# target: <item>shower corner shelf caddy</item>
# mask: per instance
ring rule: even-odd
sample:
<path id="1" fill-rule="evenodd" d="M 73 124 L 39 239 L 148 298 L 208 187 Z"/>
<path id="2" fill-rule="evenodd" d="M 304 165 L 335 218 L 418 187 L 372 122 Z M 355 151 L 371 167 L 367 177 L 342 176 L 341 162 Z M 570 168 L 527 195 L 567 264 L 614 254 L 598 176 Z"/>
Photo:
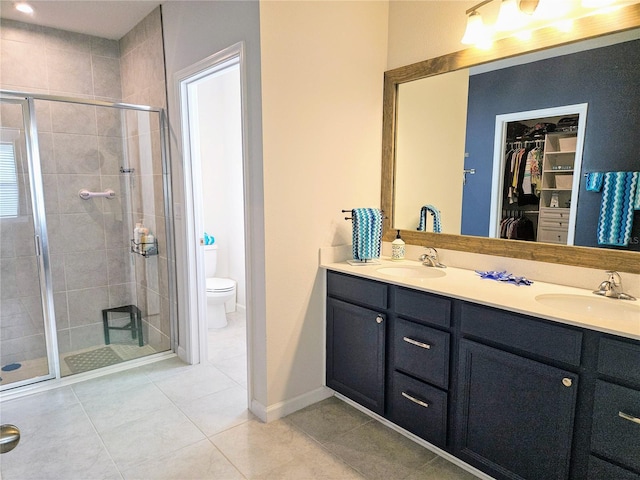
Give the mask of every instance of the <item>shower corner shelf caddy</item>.
<path id="1" fill-rule="evenodd" d="M 130 248 L 131 252 L 146 257 L 158 255 L 158 248 L 157 239 L 152 242 L 146 242 L 136 243 L 133 238 L 130 241 Z"/>

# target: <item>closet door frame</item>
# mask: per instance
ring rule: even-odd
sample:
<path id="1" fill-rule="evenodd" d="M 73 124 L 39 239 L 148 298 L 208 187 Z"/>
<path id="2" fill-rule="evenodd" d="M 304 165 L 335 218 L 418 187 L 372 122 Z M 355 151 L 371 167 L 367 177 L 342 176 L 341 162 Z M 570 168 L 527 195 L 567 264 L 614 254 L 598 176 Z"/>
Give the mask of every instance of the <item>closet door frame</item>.
<path id="1" fill-rule="evenodd" d="M 513 122 L 552 117 L 575 115 L 579 116 L 577 135 L 577 142 L 574 163 L 572 193 L 569 220 L 569 228 L 567 240 L 567 245 L 574 245 L 575 228 L 580 181 L 583 149 L 584 145 L 588 103 L 581 104 L 570 105 L 498 115 L 497 114 L 494 133 L 494 151 L 491 190 L 491 200 L 489 234 L 489 238 L 500 238 L 500 226 L 502 206 L 502 196 L 504 181 L 503 175 L 506 158 L 504 146 L 507 140 L 507 124 Z"/>

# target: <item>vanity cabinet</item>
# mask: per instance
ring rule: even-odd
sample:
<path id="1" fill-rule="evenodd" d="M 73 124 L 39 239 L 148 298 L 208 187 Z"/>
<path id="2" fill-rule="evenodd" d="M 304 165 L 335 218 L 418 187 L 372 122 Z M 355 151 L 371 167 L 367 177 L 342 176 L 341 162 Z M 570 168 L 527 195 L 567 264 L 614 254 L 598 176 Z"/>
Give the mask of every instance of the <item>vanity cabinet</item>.
<path id="1" fill-rule="evenodd" d="M 451 319 L 451 300 L 426 293 L 395 287 L 393 291 L 393 316 L 390 325 L 391 334 L 389 367 L 390 377 L 387 416 L 391 421 L 435 445 L 444 448 L 447 444 L 448 421 L 450 348 L 451 337 L 449 330 Z"/>
<path id="2" fill-rule="evenodd" d="M 338 274 L 329 273 L 328 280 L 327 320 L 326 343 L 326 384 L 331 388 L 378 414 L 384 415 L 386 326 L 387 285 Z M 368 308 L 369 306 L 378 307 L 377 309 Z"/>
<path id="3" fill-rule="evenodd" d="M 591 441 L 591 456 L 589 460 L 589 480 L 597 480 L 601 478 L 640 480 L 640 469 L 640 345 L 634 342 L 629 342 L 606 336 L 600 338 L 597 369 L 598 377 L 595 387 Z"/>
<path id="4" fill-rule="evenodd" d="M 341 273 L 329 271 L 327 275 L 327 386 L 421 438 L 500 480 L 640 480 L 640 342 L 547 320 Z"/>

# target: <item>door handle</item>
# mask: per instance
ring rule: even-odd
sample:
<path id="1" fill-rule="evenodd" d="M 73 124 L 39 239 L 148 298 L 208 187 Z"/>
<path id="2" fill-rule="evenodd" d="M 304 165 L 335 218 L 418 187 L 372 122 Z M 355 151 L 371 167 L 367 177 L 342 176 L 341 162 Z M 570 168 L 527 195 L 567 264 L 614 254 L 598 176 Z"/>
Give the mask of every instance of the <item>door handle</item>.
<path id="1" fill-rule="evenodd" d="M 20 438 L 20 432 L 18 428 L 14 425 L 8 424 L 4 424 L 0 426 L 0 453 L 6 453 L 14 449 L 18 445 Z"/>

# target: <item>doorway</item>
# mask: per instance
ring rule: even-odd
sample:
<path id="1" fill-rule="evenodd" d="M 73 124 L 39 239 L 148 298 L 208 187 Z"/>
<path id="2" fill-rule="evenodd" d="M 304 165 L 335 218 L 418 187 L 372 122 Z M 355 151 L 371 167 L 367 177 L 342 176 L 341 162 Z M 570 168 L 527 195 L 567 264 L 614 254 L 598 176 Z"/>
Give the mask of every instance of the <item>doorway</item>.
<path id="1" fill-rule="evenodd" d="M 250 314 L 247 310 L 246 277 L 245 156 L 243 43 L 239 43 L 211 56 L 176 74 L 181 109 L 187 234 L 188 265 L 189 290 L 189 323 L 187 360 L 191 363 L 203 363 L 220 360 L 228 360 L 226 373 L 239 383 L 247 385 L 246 321 Z M 207 280 L 213 276 L 233 281 L 236 287 L 235 298 L 225 301 L 228 325 L 209 329 L 210 303 Z M 214 274 L 210 268 L 208 248 L 210 244 L 217 246 L 217 267 Z M 236 358 L 241 351 L 243 358 Z M 232 362 L 228 357 L 236 355 Z"/>

